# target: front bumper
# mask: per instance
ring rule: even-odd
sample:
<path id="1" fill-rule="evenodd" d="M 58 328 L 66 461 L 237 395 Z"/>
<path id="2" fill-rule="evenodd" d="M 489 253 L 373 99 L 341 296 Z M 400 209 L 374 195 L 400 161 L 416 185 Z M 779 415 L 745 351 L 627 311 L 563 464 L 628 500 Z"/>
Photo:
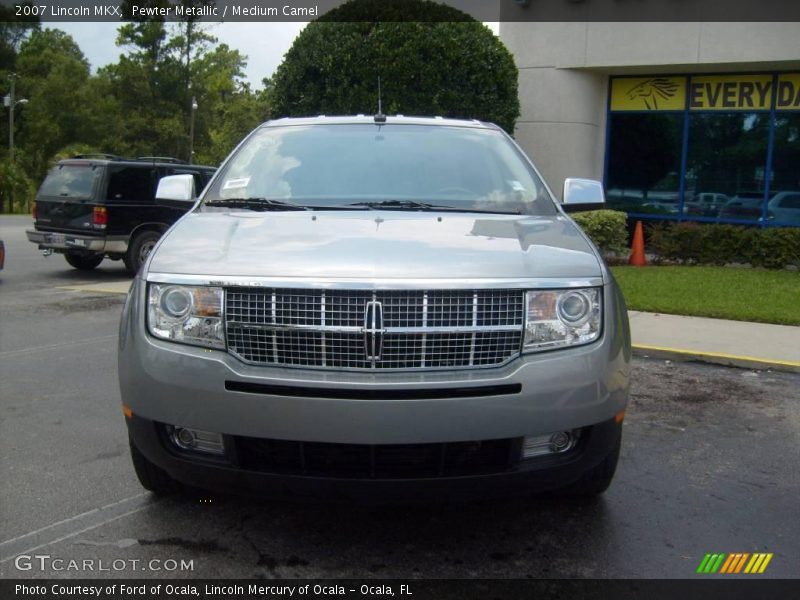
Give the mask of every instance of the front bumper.
<path id="1" fill-rule="evenodd" d="M 61 253 L 71 251 L 98 254 L 124 254 L 127 250 L 129 239 L 125 236 L 106 236 L 102 237 L 92 236 L 83 236 L 74 234 L 33 230 L 27 230 L 26 234 L 29 241 L 38 245 L 39 249 L 50 250 Z"/>
<path id="2" fill-rule="evenodd" d="M 423 488 L 435 490 L 470 488 L 469 480 L 530 486 L 535 479 L 537 489 L 561 486 L 595 465 L 608 454 L 615 427 L 614 417 L 626 408 L 628 395 L 630 339 L 624 303 L 614 283 L 606 285 L 604 334 L 597 342 L 576 348 L 525 355 L 502 367 L 459 371 L 367 372 L 333 371 L 247 365 L 225 352 L 156 340 L 145 331 L 146 283 L 137 277 L 132 286 L 122 315 L 119 352 L 119 373 L 122 402 L 135 414 L 129 425 L 133 442 L 148 459 L 181 481 L 209 487 L 214 480 L 223 487 L 255 491 L 284 484 L 285 475 L 248 471 L 235 465 L 191 459 L 168 452 L 168 445 L 158 439 L 153 422 L 220 433 L 226 436 L 332 444 L 371 445 L 437 444 L 520 438 L 591 427 L 585 446 L 555 463 L 540 462 L 481 477 L 447 477 L 422 481 Z M 394 489 L 399 483 L 372 479 L 344 482 L 343 486 L 359 491 L 364 486 Z M 319 477 L 289 477 L 303 488 L 314 488 Z"/>
<path id="3" fill-rule="evenodd" d="M 582 429 L 579 445 L 564 454 L 522 460 L 511 456 L 506 467 L 492 472 L 468 474 L 458 476 L 385 478 L 365 476 L 313 475 L 279 472 L 266 472 L 245 464 L 237 453 L 238 437 L 226 436 L 226 456 L 217 458 L 210 458 L 178 452 L 167 440 L 162 426 L 149 420 L 134 416 L 127 421 L 131 441 L 148 460 L 166 471 L 174 479 L 190 486 L 227 493 L 297 499 L 303 497 L 314 500 L 324 498 L 328 501 L 409 503 L 462 501 L 517 496 L 558 490 L 574 482 L 618 449 L 623 424 L 613 419 Z"/>

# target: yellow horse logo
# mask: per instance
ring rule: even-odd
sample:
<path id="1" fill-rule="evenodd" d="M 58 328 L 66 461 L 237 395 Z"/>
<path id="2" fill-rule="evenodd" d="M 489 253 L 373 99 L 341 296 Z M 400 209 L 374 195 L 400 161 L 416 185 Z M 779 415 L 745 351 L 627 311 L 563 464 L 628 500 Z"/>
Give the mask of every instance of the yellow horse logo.
<path id="1" fill-rule="evenodd" d="M 627 93 L 629 100 L 634 101 L 637 97 L 642 99 L 645 105 L 648 110 L 658 110 L 658 99 L 668 100 L 674 96 L 679 87 L 678 84 L 667 78 L 659 77 L 645 80 L 631 88 Z"/>

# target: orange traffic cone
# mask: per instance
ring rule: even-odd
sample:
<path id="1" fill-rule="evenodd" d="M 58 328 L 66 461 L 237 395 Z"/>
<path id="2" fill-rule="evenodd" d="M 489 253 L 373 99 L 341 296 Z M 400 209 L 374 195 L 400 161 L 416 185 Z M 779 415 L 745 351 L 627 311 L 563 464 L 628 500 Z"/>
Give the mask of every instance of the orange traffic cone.
<path id="1" fill-rule="evenodd" d="M 634 233 L 629 264 L 633 266 L 646 266 L 647 262 L 646 263 L 644 240 L 642 221 L 637 221 Z"/>

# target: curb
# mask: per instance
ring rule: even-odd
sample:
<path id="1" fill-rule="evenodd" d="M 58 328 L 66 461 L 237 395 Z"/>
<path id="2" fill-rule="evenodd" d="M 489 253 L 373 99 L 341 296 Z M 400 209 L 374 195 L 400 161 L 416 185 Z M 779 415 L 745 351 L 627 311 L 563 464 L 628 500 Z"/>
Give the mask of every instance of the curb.
<path id="1" fill-rule="evenodd" d="M 125 280 L 126 281 L 99 283 L 57 286 L 56 289 L 77 292 L 127 295 L 132 282 Z"/>
<path id="2" fill-rule="evenodd" d="M 794 373 L 800 373 L 800 362 L 784 361 L 718 353 L 711 353 L 685 349 L 680 349 L 637 344 L 633 344 L 632 347 L 634 355 L 646 357 L 662 358 L 680 361 L 697 361 L 712 364 L 755 370 L 769 370 Z"/>

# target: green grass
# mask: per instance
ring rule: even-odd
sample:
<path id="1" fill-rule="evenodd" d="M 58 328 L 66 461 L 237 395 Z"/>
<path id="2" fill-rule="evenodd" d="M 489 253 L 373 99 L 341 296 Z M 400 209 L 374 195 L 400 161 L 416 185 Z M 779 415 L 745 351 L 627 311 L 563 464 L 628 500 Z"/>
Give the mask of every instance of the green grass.
<path id="1" fill-rule="evenodd" d="M 611 268 L 624 294 L 629 309 L 634 310 L 789 325 L 800 325 L 800 273 L 747 268 L 684 266 L 656 266 L 640 267 L 618 266 Z"/>

